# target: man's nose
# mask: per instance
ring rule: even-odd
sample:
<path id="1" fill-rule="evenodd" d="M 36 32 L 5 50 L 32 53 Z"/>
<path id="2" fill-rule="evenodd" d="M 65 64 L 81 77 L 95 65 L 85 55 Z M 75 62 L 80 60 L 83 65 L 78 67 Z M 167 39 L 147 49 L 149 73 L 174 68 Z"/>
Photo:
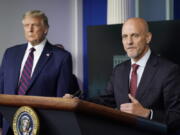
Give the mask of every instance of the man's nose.
<path id="1" fill-rule="evenodd" d="M 28 31 L 31 32 L 33 31 L 33 26 L 30 25 L 28 28 Z"/>
<path id="2" fill-rule="evenodd" d="M 129 45 L 132 45 L 133 43 L 132 37 L 128 37 L 127 42 Z"/>

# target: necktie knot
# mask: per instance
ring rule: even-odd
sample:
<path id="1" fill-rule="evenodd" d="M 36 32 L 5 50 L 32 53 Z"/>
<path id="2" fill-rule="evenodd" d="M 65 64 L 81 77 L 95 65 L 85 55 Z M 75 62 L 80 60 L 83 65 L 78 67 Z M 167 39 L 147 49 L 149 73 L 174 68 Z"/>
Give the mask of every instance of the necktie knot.
<path id="1" fill-rule="evenodd" d="M 139 66 L 138 64 L 132 64 L 132 72 L 136 72 Z"/>
<path id="2" fill-rule="evenodd" d="M 36 50 L 33 46 L 31 49 L 30 47 L 30 53 L 32 53 Z"/>

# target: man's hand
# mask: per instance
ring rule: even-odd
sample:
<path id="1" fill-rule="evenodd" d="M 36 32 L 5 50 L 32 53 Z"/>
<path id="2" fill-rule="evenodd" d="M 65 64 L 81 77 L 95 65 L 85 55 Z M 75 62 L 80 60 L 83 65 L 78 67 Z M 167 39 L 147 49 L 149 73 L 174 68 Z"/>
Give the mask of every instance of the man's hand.
<path id="1" fill-rule="evenodd" d="M 132 103 L 128 103 L 122 104 L 120 105 L 120 109 L 123 113 L 124 112 L 132 114 L 143 117 L 148 118 L 150 113 L 150 109 L 144 108 L 139 102 L 139 101 L 132 96 L 130 95 L 132 94 L 128 94 L 129 97 Z"/>
<path id="2" fill-rule="evenodd" d="M 68 94 L 66 94 L 62 97 L 65 98 L 70 98 L 68 99 L 73 98 L 73 95 L 69 94 Z"/>
<path id="3" fill-rule="evenodd" d="M 73 95 L 69 94 L 65 94 L 62 98 L 69 99 L 73 99 L 71 98 L 75 99 L 78 99 L 78 97 L 76 97 Z"/>

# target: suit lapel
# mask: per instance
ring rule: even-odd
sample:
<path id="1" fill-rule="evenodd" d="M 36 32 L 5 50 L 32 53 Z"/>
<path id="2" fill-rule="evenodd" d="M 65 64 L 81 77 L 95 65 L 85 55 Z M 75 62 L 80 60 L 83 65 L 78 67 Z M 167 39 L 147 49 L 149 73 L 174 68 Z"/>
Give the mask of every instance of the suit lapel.
<path id="1" fill-rule="evenodd" d="M 120 78 L 119 83 L 121 86 L 121 93 L 117 92 L 117 93 L 122 94 L 117 97 L 121 97 L 122 98 L 117 100 L 119 100 L 119 104 L 130 102 L 129 101 L 128 95 L 129 91 L 129 76 L 131 67 L 131 63 L 130 60 L 126 63 L 125 64 L 123 70 L 123 72 L 121 74 L 121 80 Z"/>
<path id="2" fill-rule="evenodd" d="M 131 64 L 130 59 L 129 61 L 126 65 L 125 67 L 126 67 L 123 73 L 123 83 L 124 87 L 123 85 L 124 91 L 123 93 L 126 94 L 124 95 L 128 95 L 129 91 L 129 77 L 131 66 Z M 127 97 L 127 99 L 129 99 L 128 96 Z"/>
<path id="3" fill-rule="evenodd" d="M 24 56 L 27 46 L 27 44 L 23 45 L 22 46 L 18 51 L 17 53 L 16 51 L 16 54 L 17 58 L 16 56 L 14 60 L 15 64 L 14 62 L 13 67 L 14 71 L 12 77 L 14 77 L 14 82 L 12 84 L 14 85 L 12 86 L 14 90 L 16 90 L 18 86 L 20 73 L 21 66 L 22 60 Z M 10 94 L 15 94 L 16 91 L 12 91 L 14 92 Z"/>
<path id="4" fill-rule="evenodd" d="M 158 63 L 157 60 L 156 56 L 155 56 L 152 54 L 151 54 L 149 59 L 147 63 L 142 76 L 137 90 L 136 98 L 140 101 L 143 96 L 144 96 L 144 93 L 145 95 L 147 91 L 148 93 L 147 88 L 149 88 L 149 85 L 151 85 L 151 82 L 157 70 L 157 66 L 158 68 L 157 63 Z"/>
<path id="5" fill-rule="evenodd" d="M 40 73 L 50 58 L 52 54 L 52 53 L 51 49 L 52 51 L 51 45 L 47 42 L 39 59 L 35 68 L 32 78 L 31 82 L 28 88 L 29 89 L 33 83 Z"/>

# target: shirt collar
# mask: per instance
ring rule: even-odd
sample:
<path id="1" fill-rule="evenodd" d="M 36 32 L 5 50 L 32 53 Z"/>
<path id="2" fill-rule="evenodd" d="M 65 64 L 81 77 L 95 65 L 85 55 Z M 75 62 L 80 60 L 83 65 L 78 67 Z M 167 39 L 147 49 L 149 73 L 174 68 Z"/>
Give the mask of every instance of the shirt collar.
<path id="1" fill-rule="evenodd" d="M 42 42 L 37 45 L 33 46 L 29 41 L 28 44 L 27 50 L 31 50 L 29 49 L 32 48 L 32 47 L 36 49 L 34 50 L 42 50 L 44 47 L 47 41 L 47 39 L 44 39 Z"/>
<path id="2" fill-rule="evenodd" d="M 142 58 L 136 62 L 131 59 L 131 64 L 135 64 L 135 63 L 142 67 L 146 67 L 145 66 L 150 56 L 151 52 L 151 50 L 149 48 L 148 50 Z"/>

